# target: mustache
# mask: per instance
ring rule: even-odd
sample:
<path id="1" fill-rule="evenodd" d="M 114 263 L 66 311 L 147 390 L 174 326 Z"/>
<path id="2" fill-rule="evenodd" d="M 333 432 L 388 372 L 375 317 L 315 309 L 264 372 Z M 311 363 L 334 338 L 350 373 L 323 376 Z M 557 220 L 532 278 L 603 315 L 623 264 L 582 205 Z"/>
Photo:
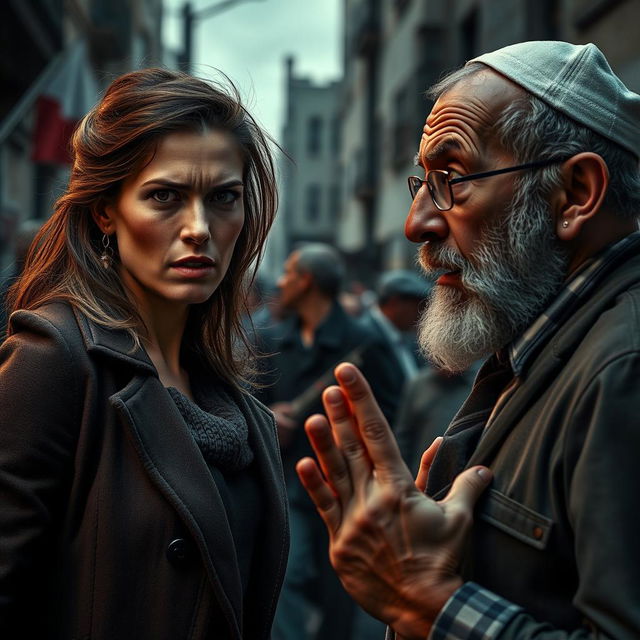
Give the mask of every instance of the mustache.
<path id="1" fill-rule="evenodd" d="M 470 262 L 454 250 L 449 247 L 443 245 L 423 244 L 420 248 L 418 254 L 418 262 L 425 274 L 433 276 L 452 271 L 459 271 L 463 274 L 470 268 Z"/>

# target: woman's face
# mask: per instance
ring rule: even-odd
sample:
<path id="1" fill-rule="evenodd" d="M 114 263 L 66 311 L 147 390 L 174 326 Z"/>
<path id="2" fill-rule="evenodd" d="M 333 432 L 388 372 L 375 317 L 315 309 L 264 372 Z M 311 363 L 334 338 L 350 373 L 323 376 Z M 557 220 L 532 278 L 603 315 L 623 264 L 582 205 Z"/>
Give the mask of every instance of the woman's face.
<path id="1" fill-rule="evenodd" d="M 123 282 L 144 310 L 167 312 L 167 302 L 179 308 L 206 301 L 220 284 L 227 271 L 236 242 L 244 223 L 243 178 L 243 163 L 237 144 L 229 133 L 218 130 L 200 132 L 174 132 L 161 139 L 152 160 L 137 174 L 125 180 L 116 202 L 107 207 L 100 226 L 115 235 L 121 264 L 119 268 Z"/>

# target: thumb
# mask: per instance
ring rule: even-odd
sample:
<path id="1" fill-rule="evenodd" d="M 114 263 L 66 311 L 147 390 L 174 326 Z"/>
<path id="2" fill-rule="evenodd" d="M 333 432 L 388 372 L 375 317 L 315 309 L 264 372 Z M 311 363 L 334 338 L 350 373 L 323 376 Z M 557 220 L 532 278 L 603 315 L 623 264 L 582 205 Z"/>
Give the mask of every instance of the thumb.
<path id="1" fill-rule="evenodd" d="M 475 504 L 482 494 L 490 484 L 493 477 L 492 473 L 487 467 L 477 466 L 466 470 L 457 476 L 449 492 L 442 502 L 447 504 L 448 509 L 453 508 L 471 512 Z"/>

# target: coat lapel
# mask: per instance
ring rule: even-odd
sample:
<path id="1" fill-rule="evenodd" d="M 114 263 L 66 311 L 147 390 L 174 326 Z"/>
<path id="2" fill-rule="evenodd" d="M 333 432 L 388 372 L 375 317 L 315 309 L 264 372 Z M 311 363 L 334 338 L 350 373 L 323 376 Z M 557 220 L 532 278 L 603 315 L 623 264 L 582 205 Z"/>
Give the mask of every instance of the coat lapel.
<path id="1" fill-rule="evenodd" d="M 269 630 L 275 611 L 278 596 L 284 576 L 288 555 L 289 544 L 287 499 L 284 484 L 282 466 L 273 417 L 270 411 L 253 398 L 237 393 L 235 398 L 247 421 L 250 443 L 259 472 L 264 494 L 266 519 L 265 523 L 264 538 L 259 541 L 256 551 L 259 559 L 256 571 L 259 577 L 260 587 L 253 603 L 252 610 L 261 612 L 262 620 L 246 621 L 255 630 L 255 637 L 269 638 Z"/>
<path id="2" fill-rule="evenodd" d="M 505 439 L 524 414 L 531 409 L 537 398 L 546 392 L 556 381 L 558 376 L 569 360 L 572 354 L 606 309 L 613 305 L 618 296 L 637 283 L 637 270 L 640 263 L 640 258 L 634 256 L 627 264 L 615 270 L 609 277 L 605 279 L 591 297 L 561 326 L 556 334 L 534 359 L 524 378 L 486 430 L 468 463 L 467 468 L 476 465 L 490 465 Z"/>
<path id="3" fill-rule="evenodd" d="M 94 323 L 81 314 L 75 313 L 88 352 L 98 353 L 133 369 L 134 376 L 126 386 L 111 397 L 110 401 L 121 418 L 144 467 L 151 479 L 178 513 L 190 532 L 201 553 L 209 579 L 221 609 L 235 638 L 241 638 L 242 604 L 242 589 L 234 542 L 227 520 L 213 515 L 225 512 L 225 507 L 211 473 L 175 404 L 157 376 L 157 371 L 143 349 L 135 349 L 127 333 L 108 329 Z"/>
<path id="4" fill-rule="evenodd" d="M 180 413 L 158 378 L 149 376 L 137 376 L 121 391 L 113 395 L 110 400 L 127 427 L 135 448 L 150 478 L 176 510 L 190 531 L 201 553 L 211 583 L 221 609 L 235 637 L 241 638 L 242 591 L 234 541 L 226 519 L 212 517 L 217 513 L 225 513 L 225 508 L 212 476 L 195 442 L 189 433 Z M 150 420 L 150 407 L 156 418 Z"/>

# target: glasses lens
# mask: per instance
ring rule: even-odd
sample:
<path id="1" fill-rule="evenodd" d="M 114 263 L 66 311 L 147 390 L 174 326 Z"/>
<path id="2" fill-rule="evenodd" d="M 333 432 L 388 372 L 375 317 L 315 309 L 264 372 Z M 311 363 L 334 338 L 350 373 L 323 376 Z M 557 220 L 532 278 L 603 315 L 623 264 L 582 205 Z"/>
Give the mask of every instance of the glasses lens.
<path id="1" fill-rule="evenodd" d="M 448 176 L 447 172 L 438 170 L 433 170 L 428 172 L 427 179 L 434 202 L 439 209 L 444 210 L 448 210 L 453 206 L 451 190 L 448 180 Z"/>
<path id="2" fill-rule="evenodd" d="M 418 192 L 422 185 L 422 180 L 416 176 L 412 176 L 408 178 L 408 183 L 409 189 L 412 199 L 416 197 Z"/>

